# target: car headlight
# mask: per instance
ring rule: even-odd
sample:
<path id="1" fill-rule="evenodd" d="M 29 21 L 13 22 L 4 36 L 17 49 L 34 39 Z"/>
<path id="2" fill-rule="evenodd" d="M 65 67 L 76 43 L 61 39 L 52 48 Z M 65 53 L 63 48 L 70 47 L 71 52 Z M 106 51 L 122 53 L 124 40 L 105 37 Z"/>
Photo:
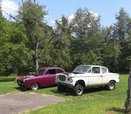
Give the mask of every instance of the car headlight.
<path id="1" fill-rule="evenodd" d="M 68 77 L 67 80 L 71 82 L 73 82 L 73 79 L 70 77 Z"/>
<path id="2" fill-rule="evenodd" d="M 25 84 L 26 80 L 26 79 L 24 79 L 23 81 Z"/>

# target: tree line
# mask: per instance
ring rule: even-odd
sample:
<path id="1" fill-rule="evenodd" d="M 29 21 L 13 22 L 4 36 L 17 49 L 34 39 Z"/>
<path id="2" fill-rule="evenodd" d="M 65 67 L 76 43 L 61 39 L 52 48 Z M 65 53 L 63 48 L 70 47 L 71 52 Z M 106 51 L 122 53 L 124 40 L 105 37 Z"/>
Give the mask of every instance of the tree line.
<path id="1" fill-rule="evenodd" d="M 39 4 L 30 0 L 26 0 L 19 8 L 18 16 L 14 17 L 15 21 L 10 21 L 3 17 L 1 7 L 0 10 L 0 74 L 12 74 L 10 73 L 21 74 L 26 73 L 30 71 L 34 71 L 43 66 L 59 66 L 64 68 L 68 71 L 70 71 L 80 64 L 94 64 L 103 65 L 107 67 L 114 72 L 128 72 L 128 70 L 131 66 L 131 19 L 128 13 L 122 7 L 118 12 L 115 17 L 116 22 L 108 27 L 104 27 L 100 22 L 101 16 L 95 16 L 89 9 L 85 8 L 80 8 L 74 13 L 74 17 L 71 19 L 63 15 L 60 20 L 55 20 L 55 27 L 49 26 L 45 20 L 45 16 L 49 14 L 46 12 L 46 7 Z"/>

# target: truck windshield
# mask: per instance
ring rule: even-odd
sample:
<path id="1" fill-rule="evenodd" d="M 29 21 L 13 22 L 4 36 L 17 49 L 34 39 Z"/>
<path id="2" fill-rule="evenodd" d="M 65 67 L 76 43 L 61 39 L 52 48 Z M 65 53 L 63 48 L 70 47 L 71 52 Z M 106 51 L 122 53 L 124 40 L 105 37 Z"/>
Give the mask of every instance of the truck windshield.
<path id="1" fill-rule="evenodd" d="M 90 73 L 90 71 L 91 67 L 86 65 L 87 66 L 83 65 L 79 65 L 81 66 L 77 66 L 73 71 L 73 73 L 87 73 L 85 72 Z"/>
<path id="2" fill-rule="evenodd" d="M 45 73 L 45 69 L 38 69 L 36 73 L 36 76 L 43 75 Z"/>

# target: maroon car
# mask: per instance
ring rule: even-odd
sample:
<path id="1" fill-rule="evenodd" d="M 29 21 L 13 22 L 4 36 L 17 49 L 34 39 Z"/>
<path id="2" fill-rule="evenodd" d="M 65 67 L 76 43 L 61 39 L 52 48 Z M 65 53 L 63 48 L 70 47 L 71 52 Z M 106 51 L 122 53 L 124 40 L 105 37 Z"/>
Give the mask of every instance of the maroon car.
<path id="1" fill-rule="evenodd" d="M 63 69 L 59 67 L 42 67 L 44 68 L 39 68 L 35 75 L 21 76 L 20 76 L 16 78 L 17 84 L 21 87 L 28 88 L 33 90 L 37 90 L 39 87 L 43 87 L 56 85 L 55 80 L 56 75 L 57 73 L 61 73 L 65 72 L 64 69 Z"/>

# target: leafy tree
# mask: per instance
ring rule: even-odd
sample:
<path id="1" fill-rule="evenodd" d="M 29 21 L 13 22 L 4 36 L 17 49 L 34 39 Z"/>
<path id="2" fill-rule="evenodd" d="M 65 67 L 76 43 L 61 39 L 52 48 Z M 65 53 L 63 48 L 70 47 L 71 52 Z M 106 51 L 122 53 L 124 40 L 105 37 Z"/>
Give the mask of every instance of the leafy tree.
<path id="1" fill-rule="evenodd" d="M 8 21 L 2 16 L 2 12 L 1 14 L 0 23 L 0 62 L 1 60 L 0 65 L 0 69 L 1 73 L 6 72 L 8 72 L 8 74 L 13 73 L 14 73 L 22 72 L 21 68 L 22 69 L 27 66 L 28 59 L 29 57 L 28 50 L 25 45 L 26 44 L 25 35 L 23 31 L 21 30 L 23 30 L 23 26 L 20 24 L 13 22 Z"/>
<path id="2" fill-rule="evenodd" d="M 2 15 L 2 12 L 0 8 L 0 62 L 1 60 L 0 65 L 0 71 L 3 72 L 7 69 L 3 66 L 6 66 L 3 64 L 7 63 L 7 60 L 3 57 L 3 53 L 1 52 L 5 51 L 4 47 L 3 47 L 6 41 L 7 43 L 8 39 L 8 30 L 9 32 L 8 27 L 9 23 L 8 22 Z"/>
<path id="3" fill-rule="evenodd" d="M 127 70 L 129 65 L 129 59 L 130 61 L 129 53 L 130 53 L 129 49 L 128 45 L 129 47 L 129 39 L 130 41 L 129 33 L 130 29 L 129 31 L 129 16 L 127 12 L 122 8 L 121 8 L 119 12 L 116 16 L 116 23 L 114 25 L 114 32 L 113 36 L 117 43 L 118 41 L 119 43 L 119 44 L 121 48 L 120 47 L 121 54 L 119 56 L 119 61 L 120 59 L 119 66 L 120 70 L 123 71 Z"/>
<path id="4" fill-rule="evenodd" d="M 114 39 L 119 40 L 124 40 L 128 39 L 128 36 L 127 31 L 128 25 L 129 17 L 125 10 L 122 8 L 121 8 L 119 12 L 116 16 L 116 23 L 114 25 Z"/>
<path id="5" fill-rule="evenodd" d="M 42 54 L 47 47 L 46 44 L 49 44 L 46 42 L 50 41 L 49 37 L 48 36 L 48 26 L 44 22 L 44 18 L 47 14 L 46 10 L 45 12 L 45 7 L 42 6 L 38 4 L 34 3 L 30 0 L 26 0 L 20 8 L 19 11 L 19 18 L 20 16 L 24 25 L 27 38 L 29 43 L 28 44 L 31 51 L 32 57 L 33 62 L 34 60 L 35 69 L 37 70 L 39 66 L 39 65 Z"/>
<path id="6" fill-rule="evenodd" d="M 3 70 L 4 71 L 8 72 L 9 73 L 16 73 L 16 74 L 24 71 L 21 69 L 23 69 L 29 65 L 27 65 L 28 63 L 29 57 L 30 57 L 28 53 L 29 53 L 29 51 L 25 44 L 26 44 L 25 35 L 22 31 L 22 26 L 15 23 L 10 23 L 12 22 L 8 23 L 6 24 L 8 24 L 8 28 L 6 28 L 6 32 L 7 32 L 5 37 L 2 37 L 0 44 L 1 44 L 1 50 L 0 48 L 1 58 L 1 62 Z"/>
<path id="7" fill-rule="evenodd" d="M 72 20 L 70 24 L 72 25 L 70 25 L 71 27 L 72 33 L 75 37 L 80 38 L 86 36 L 86 37 L 94 35 L 92 34 L 94 32 L 95 33 L 94 36 L 96 33 L 97 35 L 100 28 L 100 17 L 98 16 L 96 17 L 93 12 L 87 9 L 88 8 L 83 9 L 79 8 L 74 15 L 74 19 Z"/>
<path id="8" fill-rule="evenodd" d="M 85 8 L 86 9 L 78 9 L 76 13 L 74 15 L 74 19 L 70 22 L 71 32 L 74 37 L 74 38 L 71 45 L 71 50 L 72 56 L 74 63 L 75 67 L 78 64 L 100 64 L 102 63 L 101 59 L 101 54 L 102 44 L 101 46 L 102 41 L 100 33 L 101 31 L 100 22 L 100 18 L 95 16 L 91 11 Z"/>
<path id="9" fill-rule="evenodd" d="M 54 31 L 55 35 L 55 37 L 52 41 L 52 48 L 53 48 L 50 54 L 52 61 L 53 65 L 64 67 L 65 69 L 69 69 L 71 65 L 70 50 L 70 46 L 71 38 L 69 26 L 68 18 L 67 18 L 64 16 L 62 16 L 61 20 L 56 20 L 56 27 Z"/>
<path id="10" fill-rule="evenodd" d="M 109 68 L 110 70 L 115 72 L 116 70 L 118 73 L 119 69 L 119 64 L 120 58 L 119 57 L 121 53 L 120 48 L 121 50 L 121 48 L 120 44 L 111 40 L 107 43 L 106 44 L 105 48 L 104 46 L 103 57 L 103 64 Z"/>

